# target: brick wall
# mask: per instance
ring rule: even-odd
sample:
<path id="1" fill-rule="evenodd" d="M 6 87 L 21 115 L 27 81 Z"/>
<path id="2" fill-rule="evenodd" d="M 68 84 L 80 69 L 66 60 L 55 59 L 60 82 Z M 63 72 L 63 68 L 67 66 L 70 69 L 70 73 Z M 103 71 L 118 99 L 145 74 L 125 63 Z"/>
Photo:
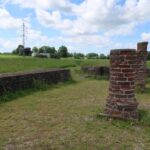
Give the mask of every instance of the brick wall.
<path id="1" fill-rule="evenodd" d="M 144 90 L 145 88 L 145 86 L 146 82 L 145 84 L 147 73 L 148 73 L 146 68 L 147 52 L 147 48 L 148 42 L 141 42 L 137 43 L 137 66 L 136 81 L 136 86 L 139 87 L 139 88 Z"/>
<path id="2" fill-rule="evenodd" d="M 0 74 L 0 95 L 4 94 L 7 91 L 16 91 L 20 89 L 23 89 L 32 87 L 34 85 L 35 81 L 40 81 L 44 82 L 48 84 L 62 82 L 68 80 L 70 77 L 70 70 L 66 69 L 50 69 L 48 70 L 38 70 L 29 72 L 15 73 L 4 74 Z"/>
<path id="3" fill-rule="evenodd" d="M 110 80 L 109 91 L 109 95 L 107 99 L 106 104 L 105 114 L 106 114 L 111 117 L 119 118 L 124 119 L 137 119 L 138 117 L 138 113 L 137 108 L 138 104 L 136 101 L 134 92 L 135 88 L 135 83 L 136 67 L 136 59 L 137 61 L 136 54 L 136 50 L 130 49 L 123 49 L 119 50 L 111 50 L 110 55 Z"/>
<path id="4" fill-rule="evenodd" d="M 83 72 L 88 74 L 89 75 L 94 76 L 98 75 L 103 76 L 109 76 L 109 67 L 105 66 L 85 66 L 81 67 L 81 69 Z"/>
<path id="5" fill-rule="evenodd" d="M 81 70 L 85 73 L 91 76 L 98 76 L 96 75 L 105 76 L 109 76 L 110 72 L 109 74 L 109 67 L 105 66 L 83 66 L 82 68 L 81 66 Z M 146 77 L 150 77 L 150 68 L 146 68 Z M 137 78 L 137 75 L 136 77 L 137 79 L 140 79 L 141 81 L 141 77 L 140 74 L 139 75 L 138 74 L 139 78 Z M 139 68 L 136 66 L 139 71 L 139 73 L 140 73 L 140 72 Z M 143 78 L 143 75 L 142 76 Z"/>

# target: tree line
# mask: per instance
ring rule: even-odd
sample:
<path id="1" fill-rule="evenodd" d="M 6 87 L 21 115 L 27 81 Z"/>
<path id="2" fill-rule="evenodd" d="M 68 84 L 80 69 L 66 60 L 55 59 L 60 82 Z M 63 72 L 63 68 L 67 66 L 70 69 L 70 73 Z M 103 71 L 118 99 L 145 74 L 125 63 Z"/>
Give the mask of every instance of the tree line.
<path id="1" fill-rule="evenodd" d="M 67 47 L 63 45 L 58 48 L 58 50 L 55 49 L 55 47 L 46 46 L 42 46 L 38 48 L 39 47 L 34 46 L 31 50 L 31 48 L 24 48 L 23 45 L 18 45 L 18 46 L 14 51 L 13 49 L 12 54 L 20 55 L 23 56 L 23 55 L 25 56 L 29 56 L 31 55 L 37 57 L 47 57 L 49 56 L 51 58 L 61 58 L 74 57 L 76 59 L 85 59 L 83 58 L 92 59 L 108 59 L 109 57 L 109 55 L 105 55 L 103 54 L 97 55 L 99 54 L 92 52 L 94 53 L 89 53 L 85 55 L 86 54 L 80 53 L 76 53 L 78 52 L 73 53 L 69 53 Z"/>
<path id="2" fill-rule="evenodd" d="M 73 53 L 69 53 L 67 47 L 63 45 L 58 48 L 58 50 L 55 49 L 55 47 L 46 46 L 42 46 L 38 48 L 39 47 L 34 46 L 31 50 L 31 48 L 24 48 L 23 45 L 18 45 L 18 47 L 14 50 L 11 52 L 14 54 L 27 56 L 34 55 L 36 57 L 47 57 L 49 56 L 51 58 L 61 58 L 74 57 L 76 59 L 85 59 L 83 58 L 92 59 L 109 59 L 109 55 L 102 54 L 104 53 L 99 54 L 92 52 L 94 53 L 89 53 L 85 55 L 86 54 L 80 53 L 76 53 L 78 52 Z M 150 60 L 150 53 L 148 50 L 148 55 L 147 59 Z"/>
<path id="3" fill-rule="evenodd" d="M 56 50 L 55 47 L 45 46 L 43 46 L 39 48 L 35 46 L 34 46 L 31 51 L 31 48 L 24 48 L 23 45 L 18 45 L 18 47 L 14 50 L 11 52 L 14 54 L 20 55 L 31 56 L 29 55 L 34 54 L 36 58 L 37 57 L 46 57 L 48 53 L 49 57 L 53 58 L 57 58 L 64 57 L 64 58 L 69 56 L 68 50 L 66 46 L 62 46 L 58 48 L 60 49 Z"/>

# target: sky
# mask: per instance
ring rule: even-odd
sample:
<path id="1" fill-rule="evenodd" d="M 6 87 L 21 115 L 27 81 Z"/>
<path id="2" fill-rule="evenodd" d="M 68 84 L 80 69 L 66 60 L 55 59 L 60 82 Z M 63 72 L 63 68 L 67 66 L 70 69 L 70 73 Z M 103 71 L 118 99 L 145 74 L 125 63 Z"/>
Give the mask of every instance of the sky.
<path id="1" fill-rule="evenodd" d="M 22 44 L 22 27 L 23 21 L 25 24 L 25 47 L 31 47 L 35 46 L 40 47 L 44 45 L 55 47 L 57 50 L 62 44 L 68 47 L 69 52 L 78 52 L 86 54 L 90 52 L 109 54 L 111 49 L 130 48 L 136 49 L 137 42 L 147 41 L 150 42 L 150 0 L 0 0 L 0 52 L 10 52 L 16 48 L 20 44 Z M 150 46 L 148 48 L 150 51 Z"/>

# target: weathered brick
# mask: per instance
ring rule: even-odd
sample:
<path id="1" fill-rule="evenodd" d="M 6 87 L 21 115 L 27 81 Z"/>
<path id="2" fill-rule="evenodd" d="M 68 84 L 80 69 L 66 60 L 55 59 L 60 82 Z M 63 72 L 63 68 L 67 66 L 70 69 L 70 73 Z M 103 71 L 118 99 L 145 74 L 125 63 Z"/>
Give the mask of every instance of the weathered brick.
<path id="1" fill-rule="evenodd" d="M 124 119 L 138 119 L 137 104 L 134 93 L 135 87 L 135 66 L 132 64 L 136 64 L 136 51 L 131 49 L 126 49 L 121 50 L 112 50 L 110 53 L 110 77 L 109 94 L 106 101 L 106 106 L 105 113 L 109 116 Z"/>
<path id="2" fill-rule="evenodd" d="M 146 69 L 147 71 L 146 66 L 147 52 L 147 48 L 148 42 L 140 42 L 138 43 L 137 44 L 137 60 L 136 69 L 137 67 L 136 72 L 136 85 L 142 90 L 144 90 L 146 88 L 145 86 L 146 80 L 145 82 L 147 74 Z"/>
<path id="3" fill-rule="evenodd" d="M 66 69 L 49 69 L 45 70 L 40 70 L 32 71 L 28 72 L 16 73 L 0 74 L 0 95 L 3 95 L 5 92 L 10 91 L 16 91 L 18 90 L 32 87 L 35 83 L 37 80 L 37 82 L 40 81 L 43 83 L 47 83 L 48 84 L 62 82 L 69 79 L 71 77 L 70 74 L 70 70 Z"/>

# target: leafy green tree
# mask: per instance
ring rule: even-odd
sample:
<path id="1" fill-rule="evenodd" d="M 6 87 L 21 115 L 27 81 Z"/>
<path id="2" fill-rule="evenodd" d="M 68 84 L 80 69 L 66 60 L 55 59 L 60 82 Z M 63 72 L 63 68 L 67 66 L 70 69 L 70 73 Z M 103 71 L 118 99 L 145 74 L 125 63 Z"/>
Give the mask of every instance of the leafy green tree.
<path id="1" fill-rule="evenodd" d="M 76 59 L 80 59 L 84 58 L 84 54 L 80 53 L 74 53 L 74 58 Z"/>
<path id="2" fill-rule="evenodd" d="M 107 56 L 107 59 L 111 58 L 110 57 L 109 53 Z"/>
<path id="3" fill-rule="evenodd" d="M 17 49 L 19 49 L 16 51 L 19 51 L 19 55 L 24 55 L 24 46 L 23 45 L 19 45 Z"/>
<path id="4" fill-rule="evenodd" d="M 148 60 L 150 60 L 150 51 L 148 51 L 147 61 Z"/>
<path id="5" fill-rule="evenodd" d="M 87 56 L 88 60 L 89 59 L 97 58 L 96 59 L 98 58 L 98 54 L 96 53 L 88 53 Z"/>
<path id="6" fill-rule="evenodd" d="M 99 59 L 106 59 L 108 57 L 106 56 L 102 53 L 102 55 L 101 53 L 99 57 L 101 58 Z"/>
<path id="7" fill-rule="evenodd" d="M 56 52 L 55 47 L 43 46 L 39 48 L 39 53 L 46 53 L 55 54 Z"/>
<path id="8" fill-rule="evenodd" d="M 20 55 L 24 55 L 24 46 L 22 45 L 18 45 L 18 47 L 14 50 L 11 52 L 14 54 Z"/>
<path id="9" fill-rule="evenodd" d="M 51 53 L 50 56 L 50 58 L 55 58 L 59 59 L 60 57 L 57 51 L 55 53 Z"/>
<path id="10" fill-rule="evenodd" d="M 61 46 L 60 48 L 59 46 L 58 53 L 60 57 L 65 57 L 63 58 L 68 57 L 68 50 L 66 46 Z"/>
<path id="11" fill-rule="evenodd" d="M 15 48 L 12 52 L 12 54 L 17 54 L 18 55 L 19 54 L 16 50 Z"/>
<path id="12" fill-rule="evenodd" d="M 32 48 L 32 52 L 37 53 L 38 53 L 39 49 L 35 46 Z"/>
<path id="13" fill-rule="evenodd" d="M 31 56 L 32 52 L 30 47 L 26 47 L 25 49 L 24 47 L 24 55 L 27 56 Z"/>
<path id="14" fill-rule="evenodd" d="M 47 52 L 51 54 L 55 54 L 56 52 L 55 47 L 47 47 Z"/>
<path id="15" fill-rule="evenodd" d="M 39 48 L 39 53 L 46 53 L 46 46 L 43 46 Z"/>
<path id="16" fill-rule="evenodd" d="M 74 57 L 74 54 L 73 53 L 69 53 L 68 51 L 68 57 Z"/>

